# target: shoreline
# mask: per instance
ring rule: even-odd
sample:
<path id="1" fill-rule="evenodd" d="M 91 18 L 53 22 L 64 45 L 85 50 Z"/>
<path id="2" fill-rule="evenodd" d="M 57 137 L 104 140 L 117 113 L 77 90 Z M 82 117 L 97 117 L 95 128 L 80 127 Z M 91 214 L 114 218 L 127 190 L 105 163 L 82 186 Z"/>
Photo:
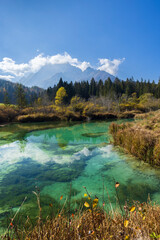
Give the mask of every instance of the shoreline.
<path id="1" fill-rule="evenodd" d="M 14 121 L 10 121 L 2 122 L 0 123 L 0 127 L 3 127 L 10 124 L 27 123 L 38 123 L 53 122 L 51 123 L 58 122 L 83 122 L 102 121 L 108 121 L 124 119 L 134 119 L 134 118 L 137 114 L 141 114 L 138 112 L 139 113 L 132 111 L 125 111 L 127 112 L 115 113 L 110 112 L 102 114 L 97 114 L 90 116 L 86 116 L 80 115 L 73 118 L 68 117 L 64 115 L 62 116 L 58 116 L 54 115 L 52 116 L 48 114 L 42 115 L 41 113 L 39 114 L 33 115 L 35 114 L 25 115 L 20 115 L 19 114 L 18 119 L 14 119 Z"/>
<path id="2" fill-rule="evenodd" d="M 136 117 L 137 120 L 133 123 L 128 123 L 120 124 L 112 123 L 110 126 L 110 132 L 112 136 L 114 145 L 120 146 L 125 151 L 139 159 L 150 164 L 151 165 L 160 167 L 160 123 L 159 125 L 160 117 L 160 112 L 159 110 L 157 111 L 139 115 L 140 118 Z M 140 121 L 138 120 L 141 119 Z"/>

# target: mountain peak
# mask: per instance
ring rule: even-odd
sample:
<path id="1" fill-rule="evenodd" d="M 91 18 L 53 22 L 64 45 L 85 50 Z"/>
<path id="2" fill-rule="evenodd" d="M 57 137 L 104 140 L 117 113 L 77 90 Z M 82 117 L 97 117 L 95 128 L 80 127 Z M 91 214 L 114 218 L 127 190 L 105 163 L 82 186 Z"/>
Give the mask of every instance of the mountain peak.
<path id="1" fill-rule="evenodd" d="M 19 80 L 19 82 L 29 87 L 36 86 L 43 88 L 53 87 L 54 85 L 58 83 L 59 79 L 62 78 L 64 82 L 65 81 L 69 82 L 72 81 L 72 82 L 79 81 L 89 81 L 93 78 L 97 81 L 101 80 L 100 79 L 104 81 L 105 80 L 109 77 L 114 81 L 115 77 L 104 71 L 94 69 L 94 68 L 89 67 L 84 71 L 83 71 L 79 68 L 68 63 L 63 63 L 65 64 L 48 64 L 42 67 L 38 72 L 30 74 L 29 76 L 24 77 Z"/>

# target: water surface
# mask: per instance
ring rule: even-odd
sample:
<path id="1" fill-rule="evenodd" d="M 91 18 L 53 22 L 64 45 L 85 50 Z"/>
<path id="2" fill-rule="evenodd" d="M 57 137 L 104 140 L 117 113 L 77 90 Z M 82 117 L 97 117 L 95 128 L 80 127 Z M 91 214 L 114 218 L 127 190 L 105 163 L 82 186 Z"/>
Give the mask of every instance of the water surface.
<path id="1" fill-rule="evenodd" d="M 125 154 L 118 149 L 114 148 L 110 141 L 108 130 L 110 122 L 89 122 L 91 123 L 69 124 L 64 123 L 22 124 L 17 124 L 5 126 L 0 129 L 0 227 L 6 227 L 8 223 L 6 219 L 10 218 L 21 204 L 26 195 L 27 199 L 21 210 L 22 217 L 28 215 L 34 219 L 38 212 L 36 201 L 36 197 L 32 191 L 40 192 L 42 210 L 44 214 L 53 214 L 60 210 L 65 201 L 71 196 L 71 207 L 72 211 L 79 207 L 79 203 L 85 202 L 84 196 L 85 190 L 82 186 L 85 186 L 93 198 L 97 196 L 101 205 L 105 201 L 105 208 L 109 207 L 107 190 L 112 204 L 114 208 L 116 204 L 115 190 L 114 185 L 116 180 L 120 183 L 119 192 L 119 197 L 122 204 L 126 201 L 137 200 L 142 202 L 147 200 L 149 193 L 152 200 L 159 201 L 160 193 L 159 185 L 160 183 L 160 171 L 150 167 L 146 164 L 131 157 Z M 60 202 L 60 195 L 64 196 Z M 54 208 L 49 207 L 52 203 Z"/>

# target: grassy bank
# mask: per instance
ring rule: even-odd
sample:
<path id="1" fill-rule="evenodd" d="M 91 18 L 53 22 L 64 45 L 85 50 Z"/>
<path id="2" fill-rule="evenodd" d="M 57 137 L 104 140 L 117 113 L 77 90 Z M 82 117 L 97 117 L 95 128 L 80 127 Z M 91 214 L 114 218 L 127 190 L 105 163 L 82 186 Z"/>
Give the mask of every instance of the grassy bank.
<path id="1" fill-rule="evenodd" d="M 47 221 L 42 227 L 39 232 L 39 225 L 36 226 L 32 232 L 26 238 L 26 240 L 33 239 L 58 239 L 68 239 L 72 240 L 79 239 L 126 239 L 158 239 L 158 235 L 160 234 L 160 227 L 159 223 L 160 217 L 160 208 L 149 204 L 137 204 L 130 210 L 126 206 L 126 212 L 123 218 L 118 212 L 114 212 L 114 215 L 110 214 L 107 214 L 102 211 L 97 209 L 92 212 L 86 211 L 81 215 L 76 215 L 69 220 L 65 217 L 58 216 L 58 217 L 51 221 Z M 132 210 L 135 206 L 135 209 L 132 213 Z"/>
<path id="2" fill-rule="evenodd" d="M 138 110 L 116 111 L 111 110 L 109 111 L 104 107 L 102 107 L 96 104 L 94 104 L 87 102 L 82 102 L 84 103 L 80 103 L 73 106 L 72 105 L 66 106 L 58 106 L 54 105 L 44 106 L 28 107 L 21 109 L 19 108 L 15 105 L 9 106 L 1 105 L 0 108 L 0 124 L 6 123 L 17 122 L 23 123 L 26 122 L 34 122 L 57 121 L 75 121 L 98 120 L 103 120 L 123 118 L 132 118 L 138 113 L 142 113 L 142 112 Z"/>
<path id="3" fill-rule="evenodd" d="M 64 204 L 57 215 L 52 217 L 48 216 L 45 220 L 42 220 L 41 213 L 41 205 L 39 197 L 38 202 L 39 213 L 37 217 L 37 222 L 34 227 L 32 222 L 28 215 L 27 219 L 23 223 L 23 227 L 20 228 L 19 224 L 16 218 L 18 218 L 18 214 L 13 217 L 10 221 L 6 233 L 0 238 L 3 239 L 33 240 L 37 239 L 46 240 L 51 239 L 58 240 L 62 239 L 64 240 L 87 239 L 91 240 L 96 239 L 106 239 L 106 240 L 110 239 L 117 240 L 121 239 L 123 240 L 132 239 L 136 240 L 145 239 L 160 239 L 160 223 L 159 225 L 160 217 L 160 207 L 154 204 L 149 201 L 145 203 L 134 202 L 133 205 L 129 206 L 126 204 L 122 207 L 115 209 L 109 208 L 105 211 L 98 206 L 98 199 L 91 199 L 86 193 L 86 201 L 80 209 L 73 212 L 64 213 Z M 54 206 L 50 204 L 50 209 Z M 83 206 L 85 209 L 82 213 Z M 117 202 L 118 204 L 118 197 Z"/>
<path id="4" fill-rule="evenodd" d="M 31 105 L 26 106 L 26 104 L 13 105 L 5 104 L 0 104 L 0 123 L 15 122 L 32 122 L 55 121 L 59 120 L 66 121 L 74 121 L 97 120 L 102 120 L 122 118 L 133 118 L 137 114 L 143 114 L 148 112 L 152 110 L 154 111 L 160 109 L 160 99 L 155 99 L 152 94 L 147 93 L 142 95 L 138 98 L 135 93 L 128 97 L 125 94 L 118 98 L 116 97 L 91 97 L 90 99 L 86 100 L 77 96 L 72 97 L 69 102 L 65 102 L 65 97 L 63 97 L 62 94 L 56 95 L 55 101 L 50 101 L 44 98 L 39 98 Z M 63 90 L 66 95 L 65 89 L 60 88 L 57 92 Z"/>
<path id="5" fill-rule="evenodd" d="M 110 127 L 110 134 L 111 132 L 113 138 L 114 144 L 119 146 L 123 148 L 131 154 L 142 160 L 151 164 L 154 165 L 160 166 L 160 112 L 159 110 L 157 111 L 143 114 L 139 114 L 135 116 L 135 119 L 141 119 L 141 121 L 136 121 L 133 123 L 120 124 L 112 123 Z"/>

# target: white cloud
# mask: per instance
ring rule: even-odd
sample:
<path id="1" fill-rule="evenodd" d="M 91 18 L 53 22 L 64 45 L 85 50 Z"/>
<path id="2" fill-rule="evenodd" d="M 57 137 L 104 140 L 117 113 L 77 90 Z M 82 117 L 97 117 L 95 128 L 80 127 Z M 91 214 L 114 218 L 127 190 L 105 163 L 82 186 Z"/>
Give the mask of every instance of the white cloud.
<path id="1" fill-rule="evenodd" d="M 47 64 L 63 64 L 68 63 L 79 68 L 83 71 L 89 66 L 90 66 L 90 63 L 86 62 L 81 62 L 76 58 L 72 58 L 69 54 L 65 52 L 64 54 L 57 54 L 53 56 L 43 56 L 43 54 L 40 54 L 34 58 L 29 61 L 28 63 L 24 63 L 18 64 L 13 60 L 10 58 L 5 57 L 0 63 L 0 70 L 5 73 L 10 73 L 17 77 L 20 77 L 25 75 L 25 73 L 30 72 L 37 72 L 39 69 Z"/>
<path id="2" fill-rule="evenodd" d="M 37 55 L 37 56 L 32 59 L 27 63 L 19 63 L 21 64 L 16 63 L 13 59 L 5 57 L 0 63 L 0 70 L 1 74 L 4 73 L 13 74 L 11 75 L 0 75 L 4 79 L 10 80 L 15 77 L 23 77 L 25 74 L 30 73 L 34 73 L 41 69 L 41 67 L 42 67 L 48 64 L 63 64 L 68 63 L 79 68 L 83 71 L 87 69 L 85 68 L 91 67 L 90 63 L 85 61 L 81 62 L 77 58 L 73 58 L 66 52 L 63 54 L 58 54 L 51 56 L 45 56 L 42 54 Z M 124 61 L 124 57 L 123 59 L 115 59 L 112 61 L 108 59 L 99 59 L 100 64 L 101 66 L 97 69 L 103 70 L 110 73 L 111 74 L 115 75 L 117 73 L 119 65 Z"/>
<path id="3" fill-rule="evenodd" d="M 42 53 L 41 55 L 40 53 L 39 55 L 29 61 L 28 66 L 29 70 L 27 71 L 32 72 L 37 72 L 42 67 L 49 63 L 49 57 L 43 57 Z"/>
<path id="4" fill-rule="evenodd" d="M 5 58 L 2 59 L 4 60 L 0 62 L 0 70 L 5 73 L 10 73 L 16 76 L 23 76 L 26 71 L 27 73 L 28 69 L 28 64 L 23 63 L 21 64 L 16 64 L 15 61 L 10 58 L 5 57 Z"/>
<path id="5" fill-rule="evenodd" d="M 14 76 L 10 75 L 0 75 L 0 79 L 11 81 L 11 79 L 14 79 Z"/>
<path id="6" fill-rule="evenodd" d="M 99 62 L 101 66 L 97 69 L 105 71 L 115 76 L 117 74 L 119 66 L 125 59 L 125 58 L 121 59 L 116 59 L 112 60 L 106 59 L 99 59 Z"/>
<path id="7" fill-rule="evenodd" d="M 91 64 L 88 62 L 85 61 L 81 63 L 76 64 L 78 65 L 72 65 L 78 67 L 79 68 L 83 71 L 84 71 L 89 67 L 91 67 Z"/>

